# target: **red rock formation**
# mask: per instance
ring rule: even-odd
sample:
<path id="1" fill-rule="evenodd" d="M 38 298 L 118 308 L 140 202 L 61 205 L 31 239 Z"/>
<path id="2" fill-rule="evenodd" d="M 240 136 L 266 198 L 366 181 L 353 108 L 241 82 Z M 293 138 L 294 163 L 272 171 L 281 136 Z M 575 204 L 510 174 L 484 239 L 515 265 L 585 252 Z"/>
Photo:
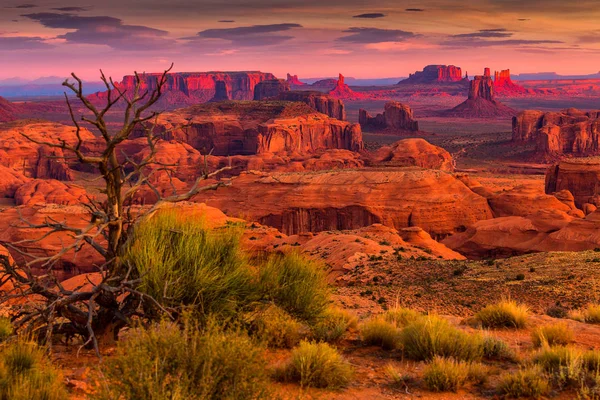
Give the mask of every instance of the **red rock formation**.
<path id="1" fill-rule="evenodd" d="M 287 76 L 287 83 L 291 86 L 303 86 L 307 84 L 305 83 L 300 81 L 298 77 L 298 75 L 292 75 L 288 73 Z"/>
<path id="2" fill-rule="evenodd" d="M 509 107 L 495 100 L 494 87 L 492 79 L 489 74 L 489 68 L 486 68 L 484 76 L 477 76 L 471 81 L 467 100 L 451 110 L 443 113 L 443 115 L 467 118 L 483 118 L 506 117 L 514 116 L 517 112 Z"/>
<path id="3" fill-rule="evenodd" d="M 230 100 L 228 93 L 228 90 L 225 82 L 220 80 L 216 82 L 215 87 L 215 94 L 213 97 L 210 101 L 211 102 L 215 102 L 226 101 Z"/>
<path id="4" fill-rule="evenodd" d="M 461 68 L 451 65 L 427 65 L 422 71 L 418 71 L 413 74 L 410 74 L 408 78 L 399 82 L 399 84 L 430 84 L 446 82 L 458 82 L 463 80 Z"/>
<path id="5" fill-rule="evenodd" d="M 333 90 L 336 86 L 338 84 L 338 80 L 331 78 L 326 78 L 328 79 L 319 80 L 310 85 L 310 86 L 315 88 L 322 89 Z"/>
<path id="6" fill-rule="evenodd" d="M 516 96 L 530 94 L 534 93 L 534 91 L 525 88 L 521 86 L 514 83 L 511 79 L 510 70 L 506 69 L 508 70 L 495 71 L 494 76 L 494 89 L 496 94 L 500 96 Z"/>
<path id="7" fill-rule="evenodd" d="M 389 146 L 384 146 L 372 153 L 368 158 L 369 162 L 374 165 L 380 165 L 400 167 L 415 166 L 428 169 L 437 169 L 450 172 L 454 170 L 454 165 L 452 157 L 447 151 L 440 147 L 432 145 L 423 139 L 416 139 L 405 139 L 397 142 Z"/>
<path id="8" fill-rule="evenodd" d="M 52 179 L 47 180 L 41 179 L 35 179 L 24 184 L 15 192 L 15 201 L 17 206 L 22 205 L 52 204 L 69 205 L 78 205 L 89 202 L 87 193 L 84 188 L 76 185 L 68 184 Z"/>
<path id="9" fill-rule="evenodd" d="M 276 80 L 269 80 L 261 82 L 256 85 L 254 92 L 254 100 L 260 100 L 277 99 L 282 93 L 290 91 L 290 84 L 284 80 L 274 79 Z"/>
<path id="10" fill-rule="evenodd" d="M 517 143 L 536 143 L 536 154 L 541 157 L 550 158 L 556 158 L 564 155 L 589 156 L 600 154 L 600 111 L 585 112 L 572 108 L 558 112 L 546 112 L 527 110 L 520 113 L 517 117 L 513 118 L 513 141 Z"/>
<path id="11" fill-rule="evenodd" d="M 340 99 L 361 99 L 366 97 L 364 94 L 355 92 L 345 83 L 343 74 L 339 74 L 339 78 L 337 82 L 335 87 L 329 92 L 329 95 L 335 98 Z"/>
<path id="12" fill-rule="evenodd" d="M 38 141 L 48 141 L 59 144 L 63 141 L 74 146 L 76 142 L 75 128 L 51 122 L 15 122 L 0 127 L 0 164 L 23 173 L 26 177 L 72 180 L 74 177 L 66 160 L 59 158 L 63 156 L 62 151 L 33 143 L 22 135 L 22 133 Z M 82 128 L 81 135 L 86 142 L 95 140 L 94 134 Z"/>
<path id="13" fill-rule="evenodd" d="M 157 129 L 166 133 L 165 139 L 187 143 L 204 154 L 208 154 L 213 149 L 212 154 L 218 156 L 260 154 L 266 152 L 296 151 L 302 153 L 328 149 L 345 149 L 355 151 L 363 149 L 362 136 L 359 125 L 337 120 L 316 112 L 304 103 L 284 102 L 257 102 L 237 103 L 233 102 L 199 105 L 164 114 L 159 117 Z M 143 132 L 134 133 L 140 137 Z"/>
<path id="14" fill-rule="evenodd" d="M 0 165 L 0 196 L 10 198 L 14 197 L 16 190 L 30 180 L 26 177 L 22 173 L 14 170 L 10 168 Z"/>
<path id="15" fill-rule="evenodd" d="M 359 110 L 359 122 L 362 128 L 386 129 L 406 131 L 411 132 L 415 132 L 419 130 L 418 126 L 418 122 L 413 119 L 413 112 L 409 106 L 396 101 L 390 101 L 385 104 L 383 114 L 379 114 L 375 117 L 372 117 L 366 110 L 362 109 Z"/>
<path id="16" fill-rule="evenodd" d="M 1 97 L 0 98 L 0 123 L 2 122 L 6 122 L 11 121 L 17 119 L 16 112 L 16 108 L 12 103 L 5 99 Z"/>
<path id="17" fill-rule="evenodd" d="M 207 102 L 215 97 L 217 82 L 221 81 L 225 83 L 229 100 L 252 100 L 254 96 L 254 88 L 260 81 L 277 79 L 272 73 L 252 72 L 198 72 L 196 73 L 172 73 L 168 75 L 168 79 L 161 98 L 155 106 L 164 109 L 172 109 Z M 162 74 L 152 73 L 141 75 L 143 90 L 153 90 L 157 84 L 157 78 Z M 125 76 L 118 85 L 121 89 L 131 93 L 135 87 L 135 76 Z M 106 99 L 106 92 L 100 92 L 88 97 L 94 102 L 105 103 Z"/>
<path id="18" fill-rule="evenodd" d="M 550 194 L 566 190 L 573 195 L 575 204 L 581 209 L 586 208 L 586 204 L 590 204 L 596 207 L 600 206 L 600 158 L 595 157 L 589 158 L 574 158 L 563 160 L 549 168 L 546 174 L 545 191 Z"/>
<path id="19" fill-rule="evenodd" d="M 287 234 L 328 230 L 355 229 L 377 223 L 398 229 L 417 226 L 422 228 L 435 238 L 463 230 L 479 220 L 491 218 L 492 214 L 486 199 L 474 193 L 452 175 L 441 171 L 405 168 L 397 170 L 367 170 L 357 171 L 345 170 L 330 172 L 271 174 L 245 173 L 236 178 L 234 185 L 198 196 L 197 200 L 222 210 L 229 215 L 246 215 L 249 220 L 273 227 Z"/>
<path id="20" fill-rule="evenodd" d="M 299 102 L 305 103 L 314 110 L 342 121 L 346 120 L 346 112 L 344 103 L 340 99 L 335 99 L 324 93 L 316 91 L 287 91 L 280 94 L 278 98 L 280 100 Z"/>

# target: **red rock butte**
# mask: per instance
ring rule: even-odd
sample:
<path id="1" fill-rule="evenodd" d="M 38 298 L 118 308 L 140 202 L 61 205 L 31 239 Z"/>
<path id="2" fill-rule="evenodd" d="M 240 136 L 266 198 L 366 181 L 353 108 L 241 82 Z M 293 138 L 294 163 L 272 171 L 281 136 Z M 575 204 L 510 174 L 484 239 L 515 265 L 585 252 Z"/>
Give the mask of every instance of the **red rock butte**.
<path id="1" fill-rule="evenodd" d="M 399 82 L 399 84 L 424 84 L 439 83 L 458 82 L 463 80 L 462 72 L 461 68 L 453 65 L 427 65 L 422 71 L 418 71 L 412 74 L 410 74 L 408 78 Z"/>

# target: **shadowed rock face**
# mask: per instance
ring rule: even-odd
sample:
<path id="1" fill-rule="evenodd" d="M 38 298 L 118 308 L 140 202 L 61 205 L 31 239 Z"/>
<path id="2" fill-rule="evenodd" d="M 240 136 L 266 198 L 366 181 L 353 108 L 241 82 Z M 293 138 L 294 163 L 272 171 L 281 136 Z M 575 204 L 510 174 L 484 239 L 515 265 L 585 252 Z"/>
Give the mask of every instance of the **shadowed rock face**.
<path id="1" fill-rule="evenodd" d="M 385 104 L 383 114 L 377 114 L 377 116 L 373 117 L 364 109 L 359 109 L 359 123 L 364 128 L 387 129 L 385 128 L 414 132 L 419 130 L 418 122 L 413 119 L 413 112 L 409 106 L 396 101 L 392 101 Z"/>
<path id="2" fill-rule="evenodd" d="M 549 168 L 546 175 L 545 189 L 546 193 L 553 193 L 567 190 L 573 195 L 575 204 L 580 208 L 585 209 L 591 208 L 587 205 L 600 206 L 600 157 L 591 157 L 589 158 L 576 158 L 563 160 Z"/>
<path id="3" fill-rule="evenodd" d="M 359 125 L 337 120 L 316 112 L 304 103 L 282 101 L 262 102 L 257 101 L 240 103 L 235 102 L 213 103 L 191 107 L 164 114 L 159 117 L 157 130 L 165 132 L 165 140 L 176 140 L 190 145 L 203 154 L 208 154 L 212 149 L 212 154 L 217 156 L 248 155 L 271 153 L 296 152 L 300 154 L 310 154 L 320 150 L 333 149 L 342 149 L 358 151 L 363 149 L 362 133 Z M 141 136 L 144 132 L 138 131 L 133 136 Z"/>
<path id="4" fill-rule="evenodd" d="M 491 218 L 492 214 L 486 199 L 474 193 L 456 178 L 445 172 L 415 168 L 404 169 L 322 172 L 307 174 L 296 173 L 265 175 L 247 173 L 239 176 L 233 186 L 203 195 L 201 201 L 218 208 L 230 215 L 246 214 L 249 219 L 274 227 L 287 234 L 342 229 L 354 229 L 378 223 L 397 229 L 417 226 L 422 228 L 434 237 L 442 237 L 461 230 L 479 220 Z"/>
<path id="5" fill-rule="evenodd" d="M 422 70 L 409 75 L 409 78 L 399 82 L 401 84 L 425 84 L 438 83 L 457 82 L 463 79 L 461 68 L 451 65 L 428 65 Z"/>
<path id="6" fill-rule="evenodd" d="M 513 141 L 517 143 L 536 143 L 536 154 L 541 157 L 553 158 L 565 155 L 586 156 L 600 155 L 600 111 L 585 112 L 572 108 L 557 112 L 544 112 L 532 110 L 522 111 L 517 117 L 513 118 Z"/>
<path id="7" fill-rule="evenodd" d="M 227 87 L 225 82 L 223 81 L 217 81 L 216 83 L 215 90 L 215 94 L 213 98 L 209 101 L 214 102 L 225 101 L 230 100 L 229 97 Z"/>
<path id="8" fill-rule="evenodd" d="M 16 119 L 16 108 L 12 103 L 5 99 L 1 97 L 0 98 L 0 122 L 6 122 L 11 121 Z"/>
<path id="9" fill-rule="evenodd" d="M 283 80 L 274 79 L 276 80 L 269 80 L 261 82 L 257 84 L 254 90 L 254 100 L 262 100 L 277 99 L 282 93 L 290 91 L 290 84 Z"/>
<path id="10" fill-rule="evenodd" d="M 207 102 L 214 98 L 217 92 L 218 82 L 224 82 L 227 94 L 227 99 L 236 100 L 253 100 L 255 86 L 262 81 L 277 79 L 272 73 L 253 72 L 212 72 L 174 73 L 168 74 L 167 82 L 163 90 L 163 94 L 156 106 L 165 109 L 172 109 Z M 142 90 L 152 90 L 156 88 L 157 80 L 161 73 L 141 74 Z M 117 84 L 121 89 L 131 93 L 135 87 L 135 76 L 125 76 L 121 82 Z M 88 97 L 94 102 L 106 102 L 107 92 L 100 92 Z M 224 92 L 221 86 L 219 96 L 223 97 Z"/>
<path id="11" fill-rule="evenodd" d="M 346 120 L 346 112 L 344 102 L 338 99 L 335 99 L 324 93 L 316 91 L 285 91 L 279 95 L 278 99 L 286 101 L 303 102 L 313 109 L 321 113 L 342 121 Z"/>

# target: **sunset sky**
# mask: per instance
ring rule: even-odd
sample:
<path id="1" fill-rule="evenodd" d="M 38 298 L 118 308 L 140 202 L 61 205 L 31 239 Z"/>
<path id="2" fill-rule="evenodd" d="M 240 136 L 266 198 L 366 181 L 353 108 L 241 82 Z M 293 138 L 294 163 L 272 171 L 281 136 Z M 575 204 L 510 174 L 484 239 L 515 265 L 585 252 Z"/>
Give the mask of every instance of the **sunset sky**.
<path id="1" fill-rule="evenodd" d="M 460 66 L 471 74 L 480 73 L 485 65 L 497 70 L 509 68 L 515 73 L 555 71 L 564 74 L 586 74 L 600 71 L 600 9 L 597 0 L 566 1 L 562 0 L 432 0 L 410 1 L 386 0 L 125 0 L 83 1 L 28 0 L 22 1 L 0 0 L 0 79 L 14 77 L 67 76 L 72 70 L 85 78 L 96 80 L 99 67 L 117 78 L 134 70 L 156 72 L 174 62 L 176 71 L 241 70 L 259 70 L 283 77 L 288 72 L 304 77 L 335 76 L 338 72 L 357 78 L 402 77 L 429 64 L 452 64 Z"/>

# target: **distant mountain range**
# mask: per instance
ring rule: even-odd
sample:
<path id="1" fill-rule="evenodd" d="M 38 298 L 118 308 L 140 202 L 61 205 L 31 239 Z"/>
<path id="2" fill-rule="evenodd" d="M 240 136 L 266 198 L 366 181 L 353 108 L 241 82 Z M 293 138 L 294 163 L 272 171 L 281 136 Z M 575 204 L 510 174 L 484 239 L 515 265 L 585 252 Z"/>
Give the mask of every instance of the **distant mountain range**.
<path id="1" fill-rule="evenodd" d="M 600 79 L 600 72 L 594 74 L 584 75 L 561 75 L 554 72 L 541 72 L 537 73 L 524 73 L 516 75 L 512 75 L 511 78 L 513 80 L 550 80 L 585 79 Z"/>
<path id="2" fill-rule="evenodd" d="M 345 77 L 345 83 L 351 86 L 384 86 L 393 85 L 397 84 L 400 80 L 406 79 L 406 77 L 379 78 L 365 79 L 355 78 L 351 77 Z M 300 78 L 300 81 L 305 83 L 312 84 L 318 81 L 328 79 L 333 79 L 337 80 L 339 78 L 337 76 L 335 77 L 307 78 L 308 79 Z"/>
<path id="3" fill-rule="evenodd" d="M 0 96 L 7 98 L 21 98 L 45 96 L 58 96 L 63 94 L 66 88 L 62 87 L 65 77 L 50 76 L 38 78 L 34 80 L 29 80 L 21 78 L 12 78 L 0 80 Z M 104 84 L 101 82 L 84 82 L 84 93 L 89 94 L 104 90 Z"/>

